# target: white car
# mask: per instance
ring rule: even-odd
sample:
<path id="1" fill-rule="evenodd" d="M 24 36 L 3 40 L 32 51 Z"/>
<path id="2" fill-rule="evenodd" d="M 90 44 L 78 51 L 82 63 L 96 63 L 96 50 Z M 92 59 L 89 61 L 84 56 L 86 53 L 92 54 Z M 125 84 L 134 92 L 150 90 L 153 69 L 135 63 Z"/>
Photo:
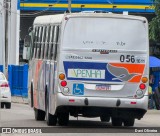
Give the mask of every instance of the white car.
<path id="1" fill-rule="evenodd" d="M 4 108 L 5 105 L 6 109 L 10 109 L 11 107 L 11 94 L 9 85 L 7 80 L 5 76 L 1 71 L 0 74 L 0 96 L 1 108 Z"/>

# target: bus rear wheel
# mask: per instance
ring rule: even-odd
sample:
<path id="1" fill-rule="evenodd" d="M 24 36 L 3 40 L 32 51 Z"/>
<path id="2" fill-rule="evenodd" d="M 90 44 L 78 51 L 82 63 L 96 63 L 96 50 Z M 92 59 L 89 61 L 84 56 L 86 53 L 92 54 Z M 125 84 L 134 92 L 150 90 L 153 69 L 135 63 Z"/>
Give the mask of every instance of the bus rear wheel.
<path id="1" fill-rule="evenodd" d="M 4 103 L 1 103 L 1 108 L 4 108 Z"/>
<path id="2" fill-rule="evenodd" d="M 135 119 L 133 118 L 127 118 L 129 119 L 125 119 L 123 120 L 124 126 L 134 126 Z"/>
<path id="3" fill-rule="evenodd" d="M 35 120 L 40 121 L 46 120 L 45 119 L 45 112 L 41 110 L 34 108 L 35 118 Z"/>
<path id="4" fill-rule="evenodd" d="M 58 113 L 58 124 L 61 126 L 67 126 L 69 121 L 69 113 Z"/>
<path id="5" fill-rule="evenodd" d="M 6 103 L 5 105 L 6 109 L 11 109 L 11 101 L 10 103 Z"/>
<path id="6" fill-rule="evenodd" d="M 50 126 L 55 126 L 57 123 L 57 116 L 55 115 L 50 114 L 49 111 L 49 104 L 47 102 L 46 107 L 46 117 L 47 125 Z"/>
<path id="7" fill-rule="evenodd" d="M 115 126 L 122 126 L 122 120 L 123 119 L 119 118 L 112 117 L 112 125 Z"/>

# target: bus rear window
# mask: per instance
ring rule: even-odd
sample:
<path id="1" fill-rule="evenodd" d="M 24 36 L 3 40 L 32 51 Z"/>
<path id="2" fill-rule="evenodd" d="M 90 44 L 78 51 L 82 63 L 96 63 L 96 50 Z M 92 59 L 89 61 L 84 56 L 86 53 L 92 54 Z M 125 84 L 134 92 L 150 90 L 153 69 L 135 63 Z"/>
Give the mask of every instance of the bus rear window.
<path id="1" fill-rule="evenodd" d="M 70 18 L 67 22 L 64 32 L 63 41 L 62 45 L 64 50 L 65 49 L 105 49 L 134 50 L 147 50 L 147 29 L 145 25 L 146 24 L 139 20 L 124 19 L 120 18 Z"/>

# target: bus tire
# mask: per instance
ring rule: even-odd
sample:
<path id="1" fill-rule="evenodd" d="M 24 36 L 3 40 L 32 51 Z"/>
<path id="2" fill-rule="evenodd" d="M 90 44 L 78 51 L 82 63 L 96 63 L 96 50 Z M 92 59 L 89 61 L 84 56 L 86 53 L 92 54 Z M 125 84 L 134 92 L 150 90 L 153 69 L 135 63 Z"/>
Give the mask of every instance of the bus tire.
<path id="1" fill-rule="evenodd" d="M 129 119 L 125 119 L 123 120 L 124 126 L 134 126 L 135 119 L 133 118 L 127 118 Z"/>
<path id="2" fill-rule="evenodd" d="M 46 121 L 48 126 L 55 126 L 57 123 L 57 116 L 55 115 L 50 114 L 49 111 L 49 104 L 47 100 L 46 101 Z"/>
<path id="3" fill-rule="evenodd" d="M 1 108 L 4 108 L 4 103 L 1 102 Z"/>
<path id="4" fill-rule="evenodd" d="M 109 116 L 101 115 L 100 118 L 101 122 L 109 122 L 110 121 L 110 117 Z"/>
<path id="5" fill-rule="evenodd" d="M 123 119 L 119 118 L 112 117 L 112 126 L 122 126 L 122 120 Z"/>
<path id="6" fill-rule="evenodd" d="M 61 126 L 67 126 L 69 121 L 69 113 L 67 111 L 66 113 L 62 112 L 63 113 L 59 113 L 58 116 L 58 124 Z"/>
<path id="7" fill-rule="evenodd" d="M 11 102 L 9 103 L 5 103 L 6 110 L 7 109 L 11 109 Z"/>
<path id="8" fill-rule="evenodd" d="M 45 112 L 41 110 L 34 108 L 35 118 L 35 120 L 40 121 L 46 120 L 45 119 Z"/>
<path id="9" fill-rule="evenodd" d="M 32 108 L 34 104 L 33 99 L 33 83 L 31 83 L 31 97 L 30 95 L 31 99 L 31 106 Z"/>

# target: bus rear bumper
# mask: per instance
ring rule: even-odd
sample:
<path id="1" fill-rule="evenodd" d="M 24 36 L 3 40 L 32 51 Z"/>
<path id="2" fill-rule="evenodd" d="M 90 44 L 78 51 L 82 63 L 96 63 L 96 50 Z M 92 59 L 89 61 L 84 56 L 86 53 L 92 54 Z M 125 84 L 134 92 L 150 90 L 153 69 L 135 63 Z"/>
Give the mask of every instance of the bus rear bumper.
<path id="1" fill-rule="evenodd" d="M 113 117 L 118 118 L 116 117 L 123 118 L 134 118 L 141 119 L 147 111 L 148 107 L 148 96 L 144 96 L 143 98 L 139 99 L 119 98 L 112 98 L 92 97 L 87 97 L 69 96 L 65 96 L 61 93 L 59 93 L 55 96 L 57 96 L 57 100 L 55 112 L 57 114 L 60 112 L 69 112 L 71 116 L 77 117 L 77 116 L 81 115 L 84 117 L 98 117 L 102 115 L 108 116 L 109 117 Z M 87 100 L 87 104 L 86 102 Z"/>
<path id="2" fill-rule="evenodd" d="M 123 98 L 111 98 L 95 97 L 86 97 L 70 96 L 65 96 L 61 93 L 58 93 L 57 98 L 57 100 L 56 107 L 63 106 L 74 106 L 85 107 L 83 106 L 91 107 L 95 107 L 118 108 L 125 108 L 138 109 L 142 109 L 147 111 L 148 107 L 148 96 L 144 96 L 143 98 L 139 99 Z M 87 100 L 87 104 L 86 102 Z"/>

